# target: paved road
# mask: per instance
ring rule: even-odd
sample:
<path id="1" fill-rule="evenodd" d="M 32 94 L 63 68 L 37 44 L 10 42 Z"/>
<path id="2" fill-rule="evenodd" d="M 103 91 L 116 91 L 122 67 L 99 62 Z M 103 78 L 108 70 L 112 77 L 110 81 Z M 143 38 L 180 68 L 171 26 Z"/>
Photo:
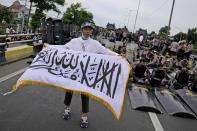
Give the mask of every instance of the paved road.
<path id="1" fill-rule="evenodd" d="M 64 91 L 54 88 L 55 87 L 26 85 L 15 92 L 8 94 L 11 90 L 12 85 L 16 82 L 24 68 L 25 68 L 29 65 L 25 63 L 30 59 L 25 59 L 20 61 L 9 64 L 8 65 L 0 66 L 0 131 L 56 131 L 71 131 L 85 130 L 79 126 L 80 121 L 81 107 L 81 100 L 79 94 L 74 95 L 72 102 L 71 108 L 72 112 L 72 119 L 67 121 L 62 119 L 61 115 L 64 108 L 63 102 L 64 98 Z M 128 131 L 163 131 L 161 130 L 170 131 L 197 131 L 197 120 L 183 118 L 170 116 L 166 114 L 161 115 L 157 115 L 150 113 L 139 111 L 132 110 L 129 99 L 128 94 L 126 94 L 123 108 L 123 112 L 120 120 L 116 120 L 112 113 L 101 103 L 95 100 L 91 99 L 90 102 L 90 113 L 88 114 L 89 122 L 89 128 L 84 129 L 90 131 L 121 131 L 119 130 Z"/>

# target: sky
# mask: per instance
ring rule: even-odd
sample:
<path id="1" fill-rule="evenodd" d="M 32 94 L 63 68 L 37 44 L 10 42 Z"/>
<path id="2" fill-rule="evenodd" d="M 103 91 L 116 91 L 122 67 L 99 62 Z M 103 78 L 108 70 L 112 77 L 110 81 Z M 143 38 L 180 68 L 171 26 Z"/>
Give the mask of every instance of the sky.
<path id="1" fill-rule="evenodd" d="M 66 0 L 66 4 L 62 7 L 63 6 L 58 6 L 62 13 L 58 16 L 56 12 L 50 11 L 47 14 L 48 16 L 56 18 L 61 18 L 63 14 L 69 6 L 73 3 L 81 2 L 83 7 L 88 11 L 93 13 L 94 19 L 95 24 L 99 26 L 106 27 L 107 23 L 111 23 L 115 24 L 117 28 L 121 28 L 127 26 L 129 30 L 133 32 L 134 26 L 138 5 L 140 0 Z M 141 5 L 140 3 L 139 11 L 136 24 L 137 31 L 140 28 L 147 29 L 149 33 L 152 31 L 158 32 L 161 27 L 169 24 L 170 14 L 172 6 L 173 0 L 141 0 Z M 197 0 L 176 0 L 175 3 L 174 10 L 172 18 L 171 27 L 171 36 L 179 32 L 184 32 L 186 33 L 189 28 L 193 28 L 197 27 Z M 9 4 L 16 0 L 0 0 L 0 3 Z M 23 3 L 26 0 L 19 0 Z"/>

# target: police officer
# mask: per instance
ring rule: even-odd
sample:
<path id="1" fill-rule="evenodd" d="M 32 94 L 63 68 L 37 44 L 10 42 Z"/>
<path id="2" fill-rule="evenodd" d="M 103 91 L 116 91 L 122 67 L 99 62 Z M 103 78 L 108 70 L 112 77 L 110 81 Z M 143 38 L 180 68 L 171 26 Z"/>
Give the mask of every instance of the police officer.
<path id="1" fill-rule="evenodd" d="M 152 87 L 166 86 L 164 87 L 168 88 L 168 86 L 166 81 L 168 78 L 165 70 L 164 69 L 164 68 L 162 64 L 158 64 L 157 69 L 154 69 L 152 72 L 151 78 L 150 79 L 150 83 Z"/>
<path id="2" fill-rule="evenodd" d="M 138 82 L 139 79 L 142 79 L 146 82 L 144 83 L 148 83 L 148 80 L 145 76 L 146 71 L 148 75 L 148 73 L 147 68 L 145 64 L 146 60 L 145 62 L 145 59 L 141 59 L 139 64 L 138 64 L 134 67 L 132 77 L 129 79 L 133 82 Z"/>
<path id="3" fill-rule="evenodd" d="M 117 55 L 117 53 L 113 52 L 106 48 L 102 46 L 102 44 L 97 41 L 90 38 L 91 34 L 92 34 L 93 26 L 90 22 L 84 22 L 81 26 L 81 28 L 82 36 L 77 38 L 72 39 L 71 41 L 66 44 L 65 43 L 65 48 L 78 51 L 90 52 L 93 53 L 102 54 Z M 88 123 L 87 114 L 89 111 L 89 97 L 85 95 L 81 94 L 82 104 L 82 109 L 81 126 L 82 128 L 86 128 L 88 127 Z M 71 117 L 70 112 L 71 111 L 70 106 L 73 93 L 71 92 L 66 92 L 64 103 L 66 106 L 63 114 L 63 118 L 66 120 L 67 120 Z"/>
<path id="4" fill-rule="evenodd" d="M 181 66 L 181 70 L 177 71 L 175 78 L 174 84 L 174 88 L 177 89 L 181 89 L 186 86 L 188 86 L 189 82 L 189 75 L 190 77 L 188 70 L 187 72 L 187 67 L 183 66 L 182 68 Z"/>

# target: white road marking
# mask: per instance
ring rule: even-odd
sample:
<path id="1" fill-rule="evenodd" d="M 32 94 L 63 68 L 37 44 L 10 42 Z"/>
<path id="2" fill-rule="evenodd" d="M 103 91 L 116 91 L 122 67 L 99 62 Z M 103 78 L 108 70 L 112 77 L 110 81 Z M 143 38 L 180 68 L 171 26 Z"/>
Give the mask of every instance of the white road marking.
<path id="1" fill-rule="evenodd" d="M 22 73 L 29 68 L 27 67 L 23 69 L 22 69 L 8 75 L 1 78 L 0 79 L 0 83 L 9 79 L 17 75 Z"/>
<path id="2" fill-rule="evenodd" d="M 152 122 L 155 129 L 155 131 L 164 131 L 164 130 L 156 114 L 151 112 L 148 112 L 148 113 L 150 117 Z"/>
<path id="3" fill-rule="evenodd" d="M 12 90 L 12 91 L 4 93 L 1 93 L 0 91 L 0 94 L 4 96 L 14 93 L 16 90 Z"/>
<path id="4" fill-rule="evenodd" d="M 5 81 L 13 77 L 22 73 L 29 68 L 27 67 L 23 69 L 22 69 L 8 75 L 1 78 L 0 79 L 0 83 Z M 0 92 L 1 95 L 5 96 L 10 94 L 16 91 L 17 90 L 11 90 L 11 91 L 4 93 Z"/>

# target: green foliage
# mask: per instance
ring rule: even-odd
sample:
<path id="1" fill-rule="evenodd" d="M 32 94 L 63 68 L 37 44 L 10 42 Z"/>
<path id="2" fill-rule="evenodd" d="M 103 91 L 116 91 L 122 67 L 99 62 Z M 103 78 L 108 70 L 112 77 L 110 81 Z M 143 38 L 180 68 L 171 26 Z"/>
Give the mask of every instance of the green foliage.
<path id="1" fill-rule="evenodd" d="M 65 2 L 65 0 L 31 0 L 29 1 L 34 3 L 36 7 L 36 11 L 35 12 L 32 16 L 32 21 L 31 19 L 30 24 L 31 28 L 35 29 L 40 27 L 40 19 L 46 15 L 42 12 L 44 11 L 48 11 L 51 10 L 55 11 L 59 13 L 61 12 L 57 7 L 56 5 L 61 5 L 63 6 Z"/>
<path id="2" fill-rule="evenodd" d="M 27 17 L 24 17 L 24 23 L 26 26 L 27 21 Z M 22 17 L 20 18 L 18 23 L 22 23 L 23 19 Z M 14 24 L 14 23 L 13 22 L 13 24 Z"/>
<path id="3" fill-rule="evenodd" d="M 5 32 L 6 34 L 5 29 L 0 29 L 0 34 L 5 34 Z"/>
<path id="4" fill-rule="evenodd" d="M 161 27 L 159 31 L 159 34 L 158 35 L 163 38 L 167 38 L 168 30 L 168 26 L 163 26 L 165 27 Z"/>
<path id="5" fill-rule="evenodd" d="M 194 49 L 197 49 L 197 41 L 194 45 Z"/>
<path id="6" fill-rule="evenodd" d="M 87 11 L 83 8 L 81 7 L 81 3 L 77 3 L 75 4 L 71 4 L 71 6 L 67 8 L 66 12 L 64 12 L 62 19 L 63 22 L 67 22 L 72 23 L 76 25 L 80 25 L 84 22 L 86 21 L 90 21 L 90 22 L 94 23 L 93 20 L 93 15 L 92 13 Z"/>
<path id="7" fill-rule="evenodd" d="M 187 34 L 182 32 L 177 33 L 179 34 L 174 35 L 174 40 L 178 42 L 178 41 L 182 40 L 186 40 L 187 38 Z"/>
<path id="8" fill-rule="evenodd" d="M 193 41 L 191 42 L 196 43 L 197 41 L 197 28 L 191 28 L 193 29 L 188 29 L 187 40 L 189 41 Z"/>
<path id="9" fill-rule="evenodd" d="M 6 23 L 11 23 L 13 20 L 13 15 L 12 11 L 8 8 L 3 6 L 0 6 L 0 21 L 1 23 L 3 19 L 4 21 L 5 19 Z"/>
<path id="10" fill-rule="evenodd" d="M 41 13 L 43 12 L 37 8 L 35 12 L 32 16 L 32 19 L 30 23 L 31 28 L 35 29 L 40 27 L 40 19 L 43 17 L 45 17 L 45 14 Z"/>
<path id="11" fill-rule="evenodd" d="M 56 5 L 62 5 L 63 6 L 65 2 L 65 0 L 30 0 L 30 2 L 33 2 L 38 9 L 42 11 L 40 12 L 46 11 L 53 10 L 57 12 L 61 12 L 60 11 L 57 7 Z"/>

